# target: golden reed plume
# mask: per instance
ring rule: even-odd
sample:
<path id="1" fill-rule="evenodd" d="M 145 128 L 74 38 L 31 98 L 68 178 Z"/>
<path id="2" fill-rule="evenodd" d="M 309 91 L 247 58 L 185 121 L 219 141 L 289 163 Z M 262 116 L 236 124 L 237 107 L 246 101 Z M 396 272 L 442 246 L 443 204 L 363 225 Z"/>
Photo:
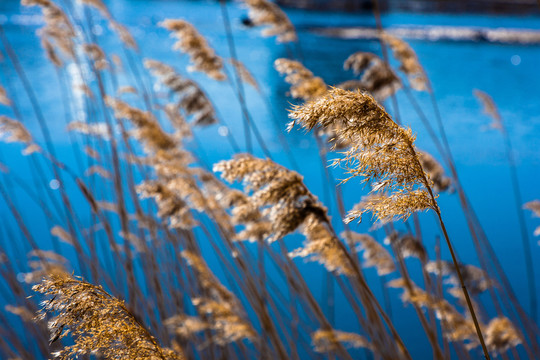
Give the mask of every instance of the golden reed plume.
<path id="1" fill-rule="evenodd" d="M 42 309 L 38 315 L 39 319 L 45 319 L 48 314 L 55 314 L 49 321 L 49 327 L 51 334 L 51 343 L 68 336 L 72 337 L 74 344 L 66 346 L 61 350 L 53 354 L 56 359 L 67 359 L 83 355 L 98 355 L 106 359 L 122 359 L 177 360 L 184 359 L 183 355 L 166 348 L 162 348 L 151 334 L 147 331 L 125 306 L 124 302 L 112 296 L 99 287 L 73 277 L 65 273 L 52 275 L 33 287 L 34 291 L 52 297 L 42 303 Z"/>
<path id="2" fill-rule="evenodd" d="M 342 138 L 351 145 L 344 153 L 344 158 L 335 160 L 334 165 L 343 164 L 350 176 L 346 181 L 353 177 L 362 177 L 362 181 L 372 185 L 371 196 L 364 201 L 362 209 L 349 212 L 347 222 L 361 217 L 364 212 L 371 211 L 376 219 L 385 224 L 394 219 L 406 218 L 414 212 L 429 209 L 436 209 L 437 205 L 430 196 L 428 189 L 431 184 L 424 173 L 414 146 L 414 137 L 410 129 L 405 129 L 397 125 L 380 105 L 370 95 L 359 92 L 352 92 L 332 87 L 323 97 L 293 109 L 289 116 L 293 119 L 288 128 L 292 128 L 296 123 L 307 130 L 311 130 L 317 126 L 324 128 L 334 126 L 337 137 Z"/>
<path id="3" fill-rule="evenodd" d="M 172 32 L 172 36 L 176 37 L 177 41 L 174 46 L 174 49 L 187 53 L 190 57 L 193 66 L 188 67 L 188 71 L 200 71 L 205 73 L 210 77 L 216 80 L 225 80 L 226 76 L 223 72 L 223 61 L 208 44 L 202 35 L 187 21 L 179 19 L 167 19 L 158 24 Z"/>
<path id="4" fill-rule="evenodd" d="M 293 42 L 297 40 L 297 36 L 294 27 L 284 12 L 275 4 L 266 0 L 243 0 L 249 9 L 248 15 L 250 19 L 255 26 L 266 26 L 262 33 L 265 36 L 277 36 L 277 41 L 282 43 Z"/>

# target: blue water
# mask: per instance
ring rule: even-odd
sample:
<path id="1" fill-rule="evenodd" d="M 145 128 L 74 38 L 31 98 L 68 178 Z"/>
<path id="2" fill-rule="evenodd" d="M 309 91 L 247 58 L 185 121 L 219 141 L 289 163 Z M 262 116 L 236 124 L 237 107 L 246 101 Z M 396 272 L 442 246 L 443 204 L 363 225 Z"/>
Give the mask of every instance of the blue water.
<path id="1" fill-rule="evenodd" d="M 540 46 L 466 42 L 433 42 L 416 40 L 410 42 L 432 82 L 461 181 L 521 302 L 527 310 L 528 299 L 521 243 L 502 137 L 497 131 L 486 130 L 489 120 L 471 93 L 476 87 L 490 94 L 499 107 L 513 142 L 524 201 L 540 198 L 538 180 L 540 165 Z M 194 24 L 221 56 L 229 56 L 220 8 L 214 2 L 170 1 L 137 1 L 118 0 L 109 2 L 110 9 L 117 20 L 129 27 L 139 44 L 141 57 L 155 58 L 181 69 L 189 63 L 187 57 L 170 50 L 174 40 L 156 24 L 166 18 L 183 18 Z M 41 25 L 37 10 L 24 8 L 15 1 L 1 1 L 0 20 L 36 92 L 61 159 L 73 166 L 74 160 L 66 135 L 58 81 L 51 65 L 46 61 L 35 33 Z M 377 41 L 328 38 L 311 32 L 310 27 L 335 26 L 374 26 L 371 14 L 320 13 L 290 10 L 288 14 L 299 30 L 300 45 L 304 64 L 329 84 L 335 84 L 353 77 L 342 69 L 342 64 L 349 54 L 359 50 L 379 52 Z M 255 76 L 273 105 L 273 112 L 282 130 L 287 121 L 286 111 L 294 101 L 285 96 L 288 87 L 272 67 L 274 59 L 288 56 L 287 49 L 272 38 L 261 38 L 258 29 L 245 29 L 239 20 L 247 11 L 234 3 L 228 5 L 239 58 Z M 540 20 L 536 17 L 486 16 L 482 15 L 429 15 L 394 13 L 382 16 L 383 26 L 388 27 L 400 25 L 441 25 L 498 27 L 540 29 Z M 315 143 L 301 132 L 294 131 L 286 135 L 309 189 L 327 203 Z M 403 308 L 398 297 L 399 291 L 392 290 L 393 321 L 415 359 L 430 359 L 431 352 L 422 331 L 411 306 Z M 477 264 L 476 256 L 456 195 L 442 194 L 438 202 L 462 262 Z M 193 73 L 191 77 L 202 84 L 238 141 L 243 145 L 241 111 L 230 87 L 206 79 L 205 74 Z M 255 91 L 248 89 L 247 98 L 250 110 L 275 160 L 286 166 L 290 165 L 274 132 L 272 115 Z M 215 127 L 197 131 L 198 138 L 204 141 L 204 160 L 209 164 L 232 157 L 233 151 Z M 402 121 L 417 133 L 417 146 L 436 155 L 435 148 L 404 95 L 398 96 Z M 16 186 L 11 190 L 20 197 L 19 202 L 29 205 L 22 210 L 22 217 L 33 220 L 27 225 L 38 239 L 49 232 L 44 218 L 33 216 L 36 208 Z M 30 181 L 28 166 L 20 160 L 19 146 L 2 144 L 3 163 L 25 180 Z M 338 296 L 336 300 L 335 328 L 348 331 L 359 331 L 343 304 L 346 300 Z M 435 257 L 434 238 L 438 233 L 431 214 L 421 215 L 424 236 L 431 258 Z M 310 264 L 302 267 L 310 277 L 306 279 L 316 295 L 322 293 L 323 271 L 319 265 Z M 359 200 L 363 192 L 358 180 L 343 185 L 347 210 Z M 17 99 L 24 104 L 28 103 L 14 72 L 2 70 L 0 83 L 13 83 Z M 30 106 L 22 109 L 32 133 L 42 142 Z M 433 119 L 433 110 L 426 94 L 417 94 L 427 116 Z M 380 294 L 380 285 L 373 270 L 366 271 L 376 294 Z M 105 36 L 105 48 L 113 54 L 118 48 L 118 42 Z M 540 222 L 527 214 L 527 223 L 530 235 Z M 337 228 L 341 227 L 336 207 L 328 204 Z M 532 239 L 533 260 L 539 259 L 540 249 Z M 292 250 L 302 241 L 295 237 L 288 246 Z M 96 32 L 107 31 L 103 22 L 98 22 Z M 368 223 L 357 226 L 357 231 L 368 231 Z M 8 209 L 1 204 L 2 215 L 7 218 Z M 75 204 L 85 201 L 74 193 Z M 1 106 L 0 114 L 12 115 Z M 129 79 L 123 79 L 123 85 L 133 85 Z M 449 253 L 443 248 L 443 258 L 449 259 Z M 44 240 L 40 240 L 44 247 L 51 246 Z M 264 156 L 258 148 L 255 155 Z M 21 265 L 26 259 L 16 259 Z"/>

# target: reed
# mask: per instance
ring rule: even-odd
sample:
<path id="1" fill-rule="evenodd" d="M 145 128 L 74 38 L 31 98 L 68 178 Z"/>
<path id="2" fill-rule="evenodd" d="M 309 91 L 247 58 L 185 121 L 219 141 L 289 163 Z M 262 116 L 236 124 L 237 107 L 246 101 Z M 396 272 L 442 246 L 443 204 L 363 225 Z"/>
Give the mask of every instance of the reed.
<path id="1" fill-rule="evenodd" d="M 287 130 L 297 127 L 313 132 L 318 151 L 314 161 L 320 163 L 324 196 L 320 199 L 312 190 L 294 145 L 288 141 L 285 122 L 275 116 L 273 104 L 257 74 L 249 72 L 235 44 L 236 31 L 224 1 L 220 3 L 230 60 L 221 56 L 187 19 L 163 19 L 159 24 L 175 38 L 174 48 L 190 58 L 186 69 L 142 57 L 136 39 L 101 0 L 65 1 L 23 0 L 22 5 L 39 7 L 45 23 L 37 34 L 56 78 L 76 166 L 56 145 L 43 100 L 21 63 L 17 52 L 0 24 L 0 64 L 6 76 L 0 90 L 0 139 L 7 144 L 0 148 L 0 195 L 4 220 L 0 226 L 0 358 L 211 359 L 291 359 L 320 358 L 411 359 L 416 344 L 408 343 L 396 321 L 404 309 L 390 300 L 399 288 L 402 302 L 413 306 L 418 341 L 430 345 L 435 359 L 473 358 L 481 345 L 484 357 L 534 358 L 538 353 L 538 328 L 521 310 L 488 243 L 478 247 L 481 268 L 459 262 L 447 231 L 437 199 L 440 193 L 456 191 L 477 244 L 485 240 L 457 174 L 446 139 L 441 142 L 425 118 L 425 124 L 443 160 L 415 148 L 413 131 L 400 125 L 410 114 L 398 114 L 396 93 L 405 92 L 411 102 L 417 101 L 410 89 L 431 92 L 431 84 L 417 56 L 407 43 L 382 31 L 379 38 L 400 64 L 395 70 L 386 57 L 364 52 L 352 53 L 343 64 L 356 77 L 334 87 L 306 67 L 310 64 L 291 58 L 277 58 L 273 66 L 290 86 L 289 96 L 295 100 Z M 273 36 L 290 53 L 302 54 L 296 30 L 286 14 L 272 1 L 245 0 L 250 25 L 264 27 L 263 36 Z M 276 162 L 269 136 L 262 133 L 251 90 L 273 115 L 280 142 L 295 170 Z M 430 258 L 429 239 L 423 238 L 423 211 L 434 212 L 453 261 Z M 225 136 L 235 156 L 209 165 L 206 154 L 214 148 L 204 135 L 216 132 Z M 221 114 L 208 84 L 239 105 L 241 120 Z M 335 182 L 345 171 L 347 181 L 359 178 L 370 191 L 346 214 L 346 200 L 360 197 L 360 190 Z M 21 152 L 17 160 L 29 167 L 29 178 L 18 174 L 2 151 L 10 146 Z M 360 233 L 352 222 L 372 213 L 370 233 Z M 313 268 L 323 273 L 325 289 L 312 282 Z M 334 315 L 337 308 L 350 316 L 345 325 Z M 99 36 L 94 25 L 103 22 L 110 27 Z M 200 84 L 190 77 L 192 71 L 206 74 Z M 232 132 L 230 124 L 243 121 L 243 132 Z M 483 295 L 489 291 L 496 309 L 495 315 Z M 537 214 L 539 205 L 531 201 L 524 206 Z M 394 117 L 382 105 L 392 100 Z M 36 119 L 40 135 L 31 133 Z M 383 287 L 380 300 L 374 285 Z M 74 73 L 79 81 L 69 83 Z M 245 144 L 235 141 L 243 135 Z"/>

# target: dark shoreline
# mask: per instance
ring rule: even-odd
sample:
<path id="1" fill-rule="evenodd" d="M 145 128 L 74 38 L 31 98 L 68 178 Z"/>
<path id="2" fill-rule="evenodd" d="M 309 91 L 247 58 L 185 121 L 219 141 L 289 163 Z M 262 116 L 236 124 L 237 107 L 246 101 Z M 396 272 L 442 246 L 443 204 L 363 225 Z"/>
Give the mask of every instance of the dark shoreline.
<path id="1" fill-rule="evenodd" d="M 431 13 L 473 13 L 500 14 L 504 15 L 511 14 L 521 14 L 523 15 L 540 14 L 540 1 L 536 0 L 464 0 L 460 1 L 452 0 L 413 0 L 409 1 L 397 0 L 379 0 L 379 6 L 382 11 L 407 11 Z M 280 6 L 310 10 L 335 11 L 360 12 L 372 11 L 372 0 L 278 0 L 276 1 Z"/>

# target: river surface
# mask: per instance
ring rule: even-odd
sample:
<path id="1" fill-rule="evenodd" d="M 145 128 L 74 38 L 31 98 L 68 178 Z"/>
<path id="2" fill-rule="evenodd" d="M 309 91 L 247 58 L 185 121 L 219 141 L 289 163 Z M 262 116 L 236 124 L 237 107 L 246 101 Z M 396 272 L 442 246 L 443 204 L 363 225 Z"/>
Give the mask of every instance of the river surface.
<path id="1" fill-rule="evenodd" d="M 540 198 L 540 46 L 467 41 L 459 42 L 414 40 L 410 42 L 431 80 L 448 138 L 462 183 L 523 306 L 528 310 L 528 296 L 522 248 L 503 139 L 500 133 L 489 128 L 490 119 L 482 113 L 482 108 L 472 94 L 473 89 L 480 89 L 490 94 L 498 106 L 514 146 L 518 174 L 524 202 Z M 171 49 L 174 40 L 156 24 L 166 18 L 183 18 L 195 25 L 221 56 L 229 57 L 221 10 L 215 2 L 196 1 L 117 0 L 107 2 L 114 17 L 129 28 L 140 46 L 140 57 L 157 59 L 183 70 L 189 59 Z M 291 166 L 275 132 L 276 126 L 284 131 L 287 120 L 287 110 L 295 101 L 285 95 L 289 87 L 273 68 L 274 59 L 289 56 L 289 49 L 272 38 L 261 38 L 259 29 L 246 28 L 241 22 L 247 11 L 236 3 L 230 3 L 228 8 L 239 58 L 255 76 L 273 109 L 251 88 L 246 88 L 249 109 L 274 159 L 285 166 Z M 46 61 L 35 33 L 42 23 L 38 11 L 21 7 L 16 1 L 2 0 L 0 4 L 0 21 L 37 94 L 60 158 L 71 165 L 74 161 L 66 136 L 64 115 L 58 81 L 52 66 Z M 298 30 L 299 46 L 293 51 L 315 75 L 320 76 L 330 85 L 353 78 L 353 74 L 343 70 L 343 62 L 349 54 L 360 50 L 380 53 L 378 41 L 330 38 L 317 34 L 310 29 L 324 27 L 375 26 L 372 14 L 321 13 L 292 10 L 287 12 Z M 524 29 L 540 29 L 540 18 L 534 17 L 389 13 L 381 18 L 384 27 L 437 25 Z M 315 142 L 302 132 L 294 130 L 285 135 L 307 185 L 324 202 L 327 198 Z M 242 119 L 240 108 L 230 88 L 207 79 L 204 74 L 194 73 L 191 77 L 200 82 L 244 150 Z M 461 260 L 466 263 L 478 264 L 456 194 L 441 194 L 439 204 Z M 411 345 L 413 359 L 428 359 L 431 355 L 427 342 L 416 340 L 422 331 L 412 307 L 402 307 L 396 290 L 391 290 L 394 321 L 405 342 Z M 200 156 L 209 164 L 232 157 L 233 152 L 216 126 L 196 132 L 204 150 Z M 400 118 L 417 136 L 417 146 L 440 158 L 424 127 L 405 96 L 400 93 L 398 97 Z M 1 144 L 5 165 L 25 179 L 29 179 L 28 167 L 20 162 L 19 148 Z M 430 213 L 421 216 L 424 238 L 431 257 L 435 257 L 435 238 L 439 233 Z M 337 297 L 335 311 L 335 328 L 357 332 L 357 325 L 339 305 L 346 300 Z M 540 221 L 526 212 L 526 218 L 538 279 L 540 275 L 538 238 L 531 236 Z M 359 181 L 352 180 L 344 186 L 346 208 L 351 209 L 364 192 Z M 317 265 L 306 265 L 309 285 L 315 288 L 314 294 L 322 293 L 323 270 Z M 23 218 L 32 219 L 28 226 L 34 235 L 47 234 L 45 221 L 34 217 L 30 206 L 21 210 Z M 1 84 L 14 83 L 17 100 L 29 104 L 13 73 L 4 67 L 0 79 Z M 416 97 L 428 117 L 434 121 L 434 112 L 429 96 L 420 92 Z M 39 134 L 39 129 L 29 105 L 21 108 L 32 133 Z M 366 271 L 376 293 L 380 295 L 380 287 L 373 269 Z M 111 52 L 118 51 L 114 41 L 104 40 L 104 49 Z M 332 216 L 339 229 L 337 206 L 329 205 Z M 102 21 L 96 21 L 96 33 L 107 31 Z M 367 221 L 356 227 L 357 231 L 367 231 L 369 225 Z M 1 203 L 2 218 L 9 213 L 5 205 Z M 449 254 L 443 246 L 442 257 L 449 260 Z M 11 115 L 1 107 L 0 114 Z M 264 156 L 258 147 L 255 155 Z M 128 78 L 123 85 L 131 85 Z M 14 183 L 14 194 L 19 191 Z"/>

